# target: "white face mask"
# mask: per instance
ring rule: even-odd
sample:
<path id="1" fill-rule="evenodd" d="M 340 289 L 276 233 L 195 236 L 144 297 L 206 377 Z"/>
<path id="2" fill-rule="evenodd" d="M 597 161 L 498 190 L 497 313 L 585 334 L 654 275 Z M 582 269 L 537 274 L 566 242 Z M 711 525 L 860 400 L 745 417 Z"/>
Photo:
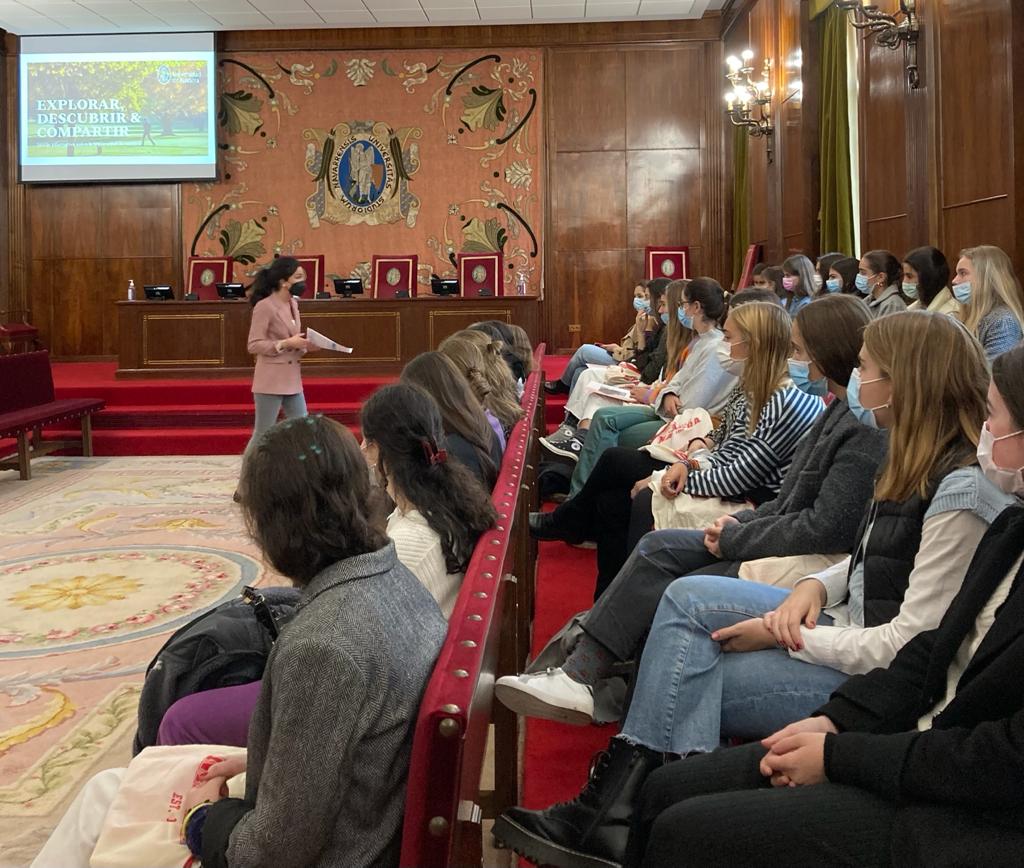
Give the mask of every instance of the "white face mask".
<path id="1" fill-rule="evenodd" d="M 717 358 L 722 369 L 729 374 L 738 377 L 742 374 L 745 366 L 746 359 L 733 359 L 731 356 L 731 347 L 735 345 L 723 339 L 718 345 L 716 349 Z M 745 343 L 745 341 L 737 341 L 736 344 Z"/>
<path id="2" fill-rule="evenodd" d="M 993 436 L 986 422 L 981 431 L 977 453 L 979 463 L 986 477 L 996 486 L 1005 493 L 1024 496 L 1024 468 L 1012 469 L 1001 468 L 995 462 L 993 456 L 993 446 L 997 442 L 1024 434 L 1024 430 L 1010 433 L 997 438 Z"/>

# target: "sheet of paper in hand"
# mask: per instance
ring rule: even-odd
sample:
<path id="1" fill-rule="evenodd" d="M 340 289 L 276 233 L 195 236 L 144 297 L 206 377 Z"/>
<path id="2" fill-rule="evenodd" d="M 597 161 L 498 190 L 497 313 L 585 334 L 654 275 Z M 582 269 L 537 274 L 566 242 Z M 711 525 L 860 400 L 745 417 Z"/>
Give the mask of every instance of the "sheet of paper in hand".
<path id="1" fill-rule="evenodd" d="M 311 328 L 306 328 L 306 339 L 314 346 L 323 349 L 344 353 L 352 353 L 353 349 L 340 344 Z"/>
<path id="2" fill-rule="evenodd" d="M 593 383 L 586 388 L 590 394 L 596 394 L 608 398 L 626 403 L 634 403 L 629 389 L 624 387 L 615 386 L 601 383 Z"/>

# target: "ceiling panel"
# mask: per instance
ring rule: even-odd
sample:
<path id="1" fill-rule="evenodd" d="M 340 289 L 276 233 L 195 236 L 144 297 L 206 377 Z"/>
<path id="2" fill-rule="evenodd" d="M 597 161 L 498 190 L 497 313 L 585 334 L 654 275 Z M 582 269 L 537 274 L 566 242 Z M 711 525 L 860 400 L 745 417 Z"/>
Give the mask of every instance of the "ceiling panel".
<path id="1" fill-rule="evenodd" d="M 19 35 L 109 32 L 270 29 L 335 27 L 435 25 L 452 24 L 539 22 L 580 22 L 591 20 L 699 19 L 705 12 L 720 10 L 728 0 L 194 0 L 5 0 L 0 0 L 0 27 Z"/>

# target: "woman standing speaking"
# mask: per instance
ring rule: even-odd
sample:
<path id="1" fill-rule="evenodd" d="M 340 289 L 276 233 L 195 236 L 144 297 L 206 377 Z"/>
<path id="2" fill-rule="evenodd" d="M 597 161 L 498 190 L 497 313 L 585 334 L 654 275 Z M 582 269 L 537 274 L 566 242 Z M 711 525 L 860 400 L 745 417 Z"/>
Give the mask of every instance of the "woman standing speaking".
<path id="1" fill-rule="evenodd" d="M 253 309 L 248 341 L 248 351 L 256 356 L 252 389 L 255 406 L 254 430 L 247 450 L 251 448 L 259 436 L 275 424 L 282 409 L 287 418 L 307 416 L 307 410 L 301 382 L 300 359 L 311 347 L 302 332 L 297 299 L 305 290 L 305 273 L 298 261 L 291 257 L 279 257 L 257 274 L 250 299 Z"/>

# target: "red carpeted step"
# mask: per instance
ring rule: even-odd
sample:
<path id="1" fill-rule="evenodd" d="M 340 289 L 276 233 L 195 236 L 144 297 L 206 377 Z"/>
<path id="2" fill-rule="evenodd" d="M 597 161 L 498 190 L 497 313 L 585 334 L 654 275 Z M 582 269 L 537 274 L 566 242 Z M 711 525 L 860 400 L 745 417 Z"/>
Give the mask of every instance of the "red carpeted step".
<path id="1" fill-rule="evenodd" d="M 194 404 L 180 405 L 116 405 L 108 407 L 93 417 L 94 430 L 167 427 L 245 427 L 253 425 L 254 409 L 251 401 L 247 403 L 202 406 Z M 361 402 L 333 403 L 312 402 L 307 405 L 310 412 L 324 414 L 346 425 L 358 425 Z"/>

